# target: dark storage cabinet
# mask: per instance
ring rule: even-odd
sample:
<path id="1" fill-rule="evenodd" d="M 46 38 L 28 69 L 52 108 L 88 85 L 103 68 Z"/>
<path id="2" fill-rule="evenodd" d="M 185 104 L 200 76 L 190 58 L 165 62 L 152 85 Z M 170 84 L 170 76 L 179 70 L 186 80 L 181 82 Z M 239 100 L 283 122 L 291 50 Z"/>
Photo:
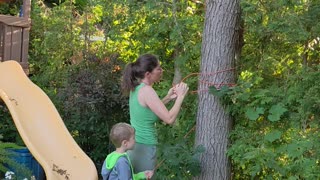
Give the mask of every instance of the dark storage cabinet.
<path id="1" fill-rule="evenodd" d="M 36 179 L 37 180 L 45 180 L 45 174 L 43 169 L 41 166 L 32 155 L 28 149 L 27 148 L 23 148 L 21 149 L 11 149 L 9 150 L 13 152 L 13 155 L 9 158 L 11 158 L 19 164 L 23 165 L 24 167 L 29 169 L 35 177 Z M 13 171 L 18 178 L 18 179 L 25 178 L 20 176 L 22 175 L 17 174 L 16 170 L 14 168 L 10 167 L 8 168 L 12 171 Z M 27 178 L 30 179 L 30 178 L 31 177 Z"/>

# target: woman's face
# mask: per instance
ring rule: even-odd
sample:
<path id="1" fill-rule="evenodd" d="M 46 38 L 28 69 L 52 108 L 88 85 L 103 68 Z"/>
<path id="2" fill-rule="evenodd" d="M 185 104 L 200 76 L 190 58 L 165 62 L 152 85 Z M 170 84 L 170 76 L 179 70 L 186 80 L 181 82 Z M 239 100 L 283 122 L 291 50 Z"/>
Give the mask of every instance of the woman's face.
<path id="1" fill-rule="evenodd" d="M 152 70 L 151 75 L 151 79 L 153 82 L 157 82 L 160 81 L 161 78 L 163 73 L 163 69 L 161 67 L 159 63 L 158 62 L 158 66 Z"/>

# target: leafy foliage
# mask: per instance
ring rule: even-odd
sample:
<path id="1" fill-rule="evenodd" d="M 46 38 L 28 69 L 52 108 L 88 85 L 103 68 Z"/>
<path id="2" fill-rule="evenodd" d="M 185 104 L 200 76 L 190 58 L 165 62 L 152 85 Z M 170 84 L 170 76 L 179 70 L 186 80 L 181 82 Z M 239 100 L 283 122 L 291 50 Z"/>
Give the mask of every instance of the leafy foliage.
<path id="1" fill-rule="evenodd" d="M 111 2 L 105 3 L 103 20 L 102 24 L 105 29 L 105 36 L 109 38 L 108 42 L 109 49 L 117 51 L 125 61 L 129 62 L 134 60 L 139 55 L 148 52 L 158 55 L 168 76 L 172 78 L 173 69 L 172 64 L 174 63 L 173 59 L 181 65 L 186 64 L 180 68 L 186 75 L 194 70 L 198 71 L 199 66 L 201 41 L 200 42 L 203 23 L 202 2 L 178 1 L 143 1 L 139 2 L 131 1 L 124 3 L 120 0 L 114 0 Z M 166 80 L 171 78 L 165 77 Z"/>
<path id="2" fill-rule="evenodd" d="M 102 24 L 105 30 L 104 35 L 110 39 L 106 39 L 106 46 L 110 50 L 119 52 L 121 58 L 126 62 L 131 62 L 135 60 L 138 55 L 149 52 L 158 55 L 164 70 L 164 76 L 162 81 L 154 86 L 160 97 L 164 97 L 171 86 L 174 73 L 174 64 L 177 64 L 183 76 L 185 76 L 192 72 L 197 72 L 199 68 L 201 41 L 201 35 L 204 17 L 204 6 L 202 1 L 157 1 L 153 0 L 149 1 L 129 1 L 125 2 L 118 0 L 113 0 L 105 3 Z M 159 166 L 157 172 L 157 176 L 166 179 L 188 179 L 200 172 L 198 163 L 196 157 L 201 151 L 194 147 L 194 130 L 186 138 L 185 136 L 195 125 L 195 117 L 197 106 L 196 95 L 190 95 L 184 102 L 178 121 L 172 127 L 164 126 L 160 123 L 157 124 L 159 141 L 158 158 L 159 162 L 164 161 Z M 192 90 L 197 88 L 197 78 L 191 78 L 186 80 Z M 174 154 L 170 154 L 170 148 Z M 182 144 L 186 146 L 182 149 Z M 175 154 L 182 154 L 177 156 Z"/>
<path id="3" fill-rule="evenodd" d="M 13 0 L 6 2 L 7 1 L 3 2 L 0 2 L 0 14 L 16 16 L 18 16 L 20 12 L 22 4 L 22 1 L 20 0 Z"/>
<path id="4" fill-rule="evenodd" d="M 319 88 L 318 83 L 319 79 L 318 66 L 319 55 L 317 35 L 320 30 L 318 24 L 311 23 L 319 14 L 313 10 L 320 8 L 318 1 L 307 1 L 303 3 L 299 1 L 263 1 L 247 0 L 242 2 L 243 17 L 245 34 L 241 60 L 237 66 L 239 74 L 237 86 L 218 90 L 212 87 L 211 93 L 221 98 L 235 119 L 235 126 L 230 136 L 232 143 L 227 153 L 232 160 L 234 179 L 319 179 L 319 152 L 318 148 L 319 110 Z"/>
<path id="5" fill-rule="evenodd" d="M 29 56 L 31 79 L 45 91 L 53 101 L 74 138 L 95 162 L 98 170 L 106 154 L 112 149 L 108 141 L 108 130 L 112 124 L 121 121 L 128 121 L 126 101 L 119 92 L 119 79 L 125 62 L 132 62 L 138 55 L 148 52 L 158 55 L 165 71 L 163 81 L 154 86 L 161 98 L 172 85 L 175 68 L 179 68 L 184 77 L 193 72 L 198 72 L 201 52 L 201 44 L 205 5 L 203 1 L 179 1 L 157 0 L 142 1 L 102 0 L 94 1 L 72 0 L 58 1 L 54 0 L 46 1 L 32 1 L 32 25 L 30 39 Z M 233 87 L 224 86 L 218 89 L 211 87 L 210 92 L 224 100 L 230 113 L 235 117 L 235 127 L 230 137 L 232 141 L 228 153 L 233 163 L 234 179 L 319 179 L 319 141 L 319 78 L 318 67 L 320 56 L 318 35 L 320 31 L 319 23 L 315 23 L 320 17 L 320 3 L 315 0 L 300 1 L 274 0 L 241 0 L 244 38 L 241 59 L 236 66 L 238 74 L 237 86 Z M 197 106 L 197 96 L 191 93 L 185 100 L 176 124 L 170 127 L 157 123 L 159 138 L 159 161 L 164 161 L 158 168 L 158 176 L 164 179 L 188 179 L 200 172 L 197 156 L 204 150 L 200 147 L 194 147 L 194 131 Z M 1 105 L 1 117 L 0 133 L 5 135 L 2 140 L 23 144 L 17 133 L 7 109 Z M 193 77 L 183 80 L 190 85 L 190 91 L 197 89 L 198 79 Z M 0 12 L 17 14 L 18 7 L 0 6 Z M 103 41 L 93 41 L 91 37 L 100 37 Z"/>
<path id="6" fill-rule="evenodd" d="M 157 178 L 162 179 L 189 179 L 199 174 L 200 172 L 200 167 L 199 156 L 204 150 L 203 146 L 199 146 L 195 148 L 191 148 L 190 144 L 184 139 L 178 139 L 175 136 L 175 144 L 166 143 L 166 142 L 161 143 L 159 148 L 161 153 L 160 156 L 162 158 L 162 164 L 158 165 L 162 167 L 157 171 Z"/>
<path id="7" fill-rule="evenodd" d="M 64 88 L 58 90 L 58 98 L 62 105 L 63 108 L 62 115 L 69 130 L 75 139 L 82 148 L 96 163 L 101 165 L 107 154 L 113 150 L 110 141 L 108 140 L 109 130 L 111 129 L 112 125 L 118 122 L 126 122 L 129 120 L 128 115 L 127 99 L 120 94 L 119 82 L 120 72 L 117 68 L 120 67 L 114 61 L 108 60 L 109 61 L 88 62 L 81 64 L 70 69 L 68 78 L 65 83 Z"/>
<path id="8" fill-rule="evenodd" d="M 200 164 L 198 156 L 205 150 L 201 145 L 194 147 L 195 132 L 194 134 L 195 126 L 195 120 L 197 105 L 196 100 L 197 96 L 190 94 L 185 100 L 176 122 L 173 126 L 165 125 L 161 123 L 157 123 L 157 127 L 159 143 L 158 150 L 158 160 L 159 162 L 157 172 L 157 178 L 162 179 L 189 179 L 199 174 L 200 172 Z M 163 96 L 167 91 L 163 91 L 158 93 Z M 167 82 L 162 82 L 158 86 L 166 84 L 170 84 Z M 170 85 L 168 88 L 163 87 L 158 89 L 169 89 Z M 168 107 L 170 108 L 173 104 L 169 104 Z"/>
<path id="9" fill-rule="evenodd" d="M 262 81 L 258 84 L 254 83 L 254 76 L 250 79 L 240 79 L 238 85 L 223 95 L 231 114 L 236 117 L 235 128 L 231 135 L 232 144 L 228 150 L 228 154 L 232 160 L 236 179 L 256 178 L 267 179 L 300 179 L 301 177 L 307 179 L 318 179 L 319 161 L 320 152 L 317 147 L 319 144 L 318 140 L 319 136 L 314 134 L 319 134 L 319 101 L 320 93 L 318 83 L 320 74 L 317 66 L 316 70 L 311 69 L 307 69 L 295 75 L 289 76 L 285 81 L 286 83 L 281 84 L 277 87 L 273 86 L 268 86 L 261 90 Z M 252 86 L 246 86 L 246 84 L 252 84 Z"/>
<path id="10" fill-rule="evenodd" d="M 121 121 L 128 121 L 128 115 L 125 100 L 120 94 L 119 83 L 122 69 L 124 65 L 118 55 L 107 50 L 103 43 L 99 41 L 91 42 L 89 37 L 100 32 L 91 27 L 97 22 L 100 10 L 99 6 L 95 6 L 91 8 L 87 8 L 84 15 L 79 15 L 76 6 L 69 1 L 64 2 L 51 8 L 48 7 L 40 1 L 33 1 L 33 9 L 32 14 L 34 24 L 31 33 L 30 60 L 30 69 L 32 80 L 48 94 L 58 110 L 71 134 L 84 151 L 92 158 L 96 165 L 99 170 L 105 157 L 112 149 L 108 139 L 109 129 L 115 123 Z"/>
<path id="11" fill-rule="evenodd" d="M 16 142 L 14 143 L 20 145 L 24 145 L 24 144 L 19 134 L 18 133 L 14 123 L 12 119 L 8 109 L 3 102 L 0 102 L 0 117 L 1 121 L 0 126 L 0 134 L 1 138 L 0 139 L 4 142 Z"/>

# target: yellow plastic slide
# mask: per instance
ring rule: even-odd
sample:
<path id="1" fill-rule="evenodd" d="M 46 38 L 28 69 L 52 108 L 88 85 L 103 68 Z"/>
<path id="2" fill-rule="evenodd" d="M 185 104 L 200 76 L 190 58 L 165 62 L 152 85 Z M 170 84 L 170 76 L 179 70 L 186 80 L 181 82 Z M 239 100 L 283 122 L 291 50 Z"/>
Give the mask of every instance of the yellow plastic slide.
<path id="1" fill-rule="evenodd" d="M 24 142 L 30 151 L 43 168 L 45 172 L 47 180 L 97 180 L 98 178 L 97 171 L 93 162 L 82 150 L 74 140 L 65 125 L 54 105 L 46 94 L 26 76 L 19 63 L 11 60 L 10 61 L 0 62 L 0 101 L 2 98 L 9 110 L 16 126 Z"/>

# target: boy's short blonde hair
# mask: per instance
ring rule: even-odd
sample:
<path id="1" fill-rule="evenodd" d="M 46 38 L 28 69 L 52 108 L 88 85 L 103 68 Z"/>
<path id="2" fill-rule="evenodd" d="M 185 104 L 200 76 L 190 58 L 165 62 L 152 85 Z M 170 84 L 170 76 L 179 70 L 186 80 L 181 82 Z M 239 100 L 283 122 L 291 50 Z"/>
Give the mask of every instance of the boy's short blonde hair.
<path id="1" fill-rule="evenodd" d="M 135 135 L 135 131 L 133 127 L 130 125 L 126 123 L 116 123 L 112 128 L 109 136 L 111 141 L 115 146 L 117 148 L 121 147 L 121 145 L 122 141 L 127 140 L 128 140 L 133 136 Z"/>

